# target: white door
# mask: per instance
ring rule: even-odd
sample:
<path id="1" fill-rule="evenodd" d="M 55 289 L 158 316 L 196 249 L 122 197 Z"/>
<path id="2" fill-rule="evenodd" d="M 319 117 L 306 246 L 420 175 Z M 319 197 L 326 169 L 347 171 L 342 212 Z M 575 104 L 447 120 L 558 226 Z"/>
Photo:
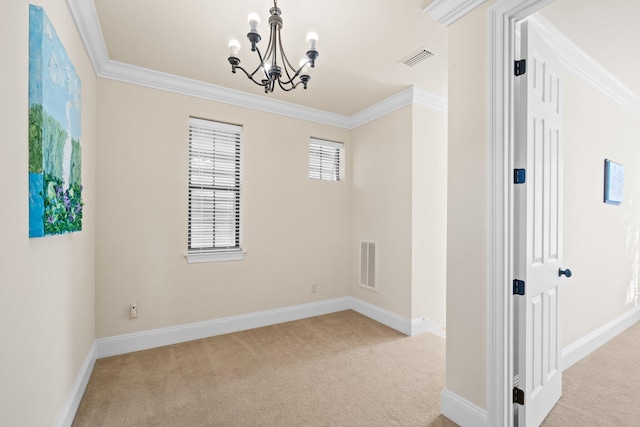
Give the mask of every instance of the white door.
<path id="1" fill-rule="evenodd" d="M 515 234 L 514 269 L 517 279 L 524 281 L 524 295 L 515 295 L 516 351 L 515 369 L 519 377 L 518 388 L 524 392 L 524 404 L 515 407 L 519 426 L 533 427 L 540 425 L 562 394 L 562 373 L 560 365 L 560 315 L 559 311 L 560 271 L 562 267 L 562 149 L 561 65 L 558 59 L 543 41 L 531 23 L 522 22 L 520 58 L 526 59 L 526 73 L 515 78 L 515 167 L 527 170 L 525 184 L 514 184 L 514 219 Z"/>

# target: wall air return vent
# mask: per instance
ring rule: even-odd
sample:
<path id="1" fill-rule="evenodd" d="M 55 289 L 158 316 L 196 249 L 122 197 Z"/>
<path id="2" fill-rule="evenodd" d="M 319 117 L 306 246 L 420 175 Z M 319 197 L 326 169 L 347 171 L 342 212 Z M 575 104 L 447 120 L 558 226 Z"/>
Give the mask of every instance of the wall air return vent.
<path id="1" fill-rule="evenodd" d="M 365 240 L 361 240 L 360 245 L 360 285 L 374 290 L 377 288 L 376 277 L 376 242 Z"/>
<path id="2" fill-rule="evenodd" d="M 434 53 L 430 51 L 423 47 L 415 51 L 408 55 L 404 58 L 400 60 L 400 62 L 410 67 L 413 67 L 421 63 L 427 59 L 435 55 Z"/>

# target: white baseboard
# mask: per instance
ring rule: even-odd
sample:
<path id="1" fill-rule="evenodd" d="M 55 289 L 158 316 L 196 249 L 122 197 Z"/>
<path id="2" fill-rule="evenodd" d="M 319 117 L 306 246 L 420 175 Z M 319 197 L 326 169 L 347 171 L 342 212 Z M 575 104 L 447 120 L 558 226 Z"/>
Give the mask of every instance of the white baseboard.
<path id="1" fill-rule="evenodd" d="M 400 332 L 406 335 L 411 336 L 412 329 L 410 320 L 399 315 L 356 298 L 350 297 L 351 305 L 349 308 L 361 314 L 387 326 Z"/>
<path id="2" fill-rule="evenodd" d="M 445 338 L 445 332 L 433 322 L 426 317 L 422 317 L 411 320 L 394 313 L 358 299 L 351 297 L 352 304 L 351 309 L 363 315 L 409 336 L 415 336 L 420 334 L 429 332 L 441 337 Z"/>
<path id="3" fill-rule="evenodd" d="M 414 336 L 429 332 L 435 335 L 446 338 L 446 332 L 426 317 L 421 317 L 411 320 L 374 305 L 355 298 L 351 297 L 352 303 L 351 309 L 389 327 L 409 336 Z"/>
<path id="4" fill-rule="evenodd" d="M 419 318 L 412 321 L 389 311 L 352 297 L 343 297 L 334 299 L 258 312 L 212 320 L 103 338 L 96 340 L 98 358 L 102 358 L 205 338 L 235 332 L 297 320 L 351 309 L 355 311 L 407 335 L 412 336 L 426 332 L 430 332 L 443 337 L 445 333 L 432 322 L 425 318 Z"/>
<path id="5" fill-rule="evenodd" d="M 488 427 L 488 419 L 486 410 L 476 405 L 445 388 L 441 394 L 441 413 L 455 423 L 463 427 Z"/>
<path id="6" fill-rule="evenodd" d="M 206 321 L 187 324 L 98 339 L 96 341 L 98 352 L 98 358 L 102 358 L 169 345 L 225 334 L 277 324 L 346 310 L 351 308 L 351 297 L 344 297 L 329 300 L 258 312 Z"/>
<path id="7" fill-rule="evenodd" d="M 420 317 L 411 321 L 411 336 L 414 336 L 428 332 L 446 339 L 446 332 L 433 322 L 429 319 L 425 317 Z"/>
<path id="8" fill-rule="evenodd" d="M 562 350 L 562 369 L 566 370 L 597 349 L 636 323 L 640 321 L 640 307 L 636 307 L 597 329 L 581 339 L 569 345 Z"/>
<path id="9" fill-rule="evenodd" d="M 97 349 L 96 344 L 94 341 L 73 383 L 66 399 L 62 407 L 54 424 L 54 427 L 70 427 L 72 424 L 85 391 L 97 358 Z"/>

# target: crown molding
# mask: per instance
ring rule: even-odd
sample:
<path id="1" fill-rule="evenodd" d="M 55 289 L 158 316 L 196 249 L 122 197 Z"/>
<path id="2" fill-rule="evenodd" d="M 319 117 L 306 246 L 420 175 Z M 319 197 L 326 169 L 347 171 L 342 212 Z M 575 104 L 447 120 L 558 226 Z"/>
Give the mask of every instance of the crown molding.
<path id="1" fill-rule="evenodd" d="M 414 90 L 414 98 L 413 103 L 425 107 L 434 109 L 444 113 L 448 113 L 448 98 L 436 95 L 429 92 L 418 89 Z"/>
<path id="2" fill-rule="evenodd" d="M 352 129 L 363 125 L 376 119 L 412 104 L 414 88 L 410 87 L 377 103 L 355 114 L 350 117 L 350 128 Z"/>
<path id="3" fill-rule="evenodd" d="M 67 0 L 67 4 L 87 53 L 95 71 L 99 77 L 99 71 L 103 69 L 110 60 L 103 36 L 102 31 L 93 0 Z"/>
<path id="4" fill-rule="evenodd" d="M 284 101 L 276 100 L 203 82 L 111 60 L 104 65 L 103 69 L 97 72 L 99 77 L 136 85 L 214 101 L 276 114 L 330 125 L 349 129 L 350 123 L 349 117 Z"/>
<path id="5" fill-rule="evenodd" d="M 430 93 L 411 86 L 406 89 L 379 102 L 357 113 L 350 117 L 350 128 L 353 129 L 390 113 L 410 105 L 418 105 L 447 113 L 447 99 Z"/>
<path id="6" fill-rule="evenodd" d="M 470 12 L 486 0 L 436 0 L 423 10 L 423 12 L 431 16 L 436 21 L 446 26 L 450 25 Z"/>
<path id="7" fill-rule="evenodd" d="M 67 0 L 67 3 L 95 72 L 98 77 L 209 100 L 329 125 L 348 129 L 352 129 L 415 102 L 424 106 L 446 111 L 446 99 L 411 87 L 351 116 L 342 115 L 296 104 L 273 99 L 191 79 L 111 60 L 108 53 L 93 0 Z"/>
<path id="8" fill-rule="evenodd" d="M 636 116 L 640 116 L 640 97 L 636 94 L 585 52 L 545 18 L 539 14 L 535 14 L 528 19 L 534 24 L 542 36 L 559 57 L 565 69 L 605 95 L 609 97 Z"/>

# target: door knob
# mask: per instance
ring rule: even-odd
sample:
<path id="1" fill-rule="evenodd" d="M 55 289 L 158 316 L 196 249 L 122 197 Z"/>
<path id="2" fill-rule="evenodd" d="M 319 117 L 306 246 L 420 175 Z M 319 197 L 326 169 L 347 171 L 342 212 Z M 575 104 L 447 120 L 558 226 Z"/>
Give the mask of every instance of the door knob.
<path id="1" fill-rule="evenodd" d="M 572 274 L 571 270 L 567 268 L 568 269 L 564 270 L 560 268 L 558 274 L 560 276 L 564 275 L 565 277 L 569 278 L 573 275 Z"/>

